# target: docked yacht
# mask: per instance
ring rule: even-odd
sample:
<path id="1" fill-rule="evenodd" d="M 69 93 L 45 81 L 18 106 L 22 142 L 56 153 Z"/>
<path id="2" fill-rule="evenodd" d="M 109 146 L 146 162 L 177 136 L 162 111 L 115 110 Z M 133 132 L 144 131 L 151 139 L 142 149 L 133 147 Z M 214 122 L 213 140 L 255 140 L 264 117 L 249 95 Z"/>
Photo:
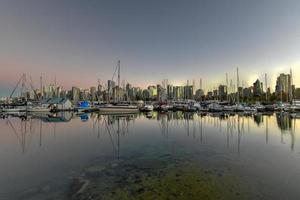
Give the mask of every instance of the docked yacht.
<path id="1" fill-rule="evenodd" d="M 210 112 L 222 112 L 223 110 L 222 106 L 220 106 L 220 105 L 216 103 L 212 103 L 211 105 L 210 103 L 208 107 Z"/>
<path id="2" fill-rule="evenodd" d="M 223 107 L 223 111 L 228 112 L 233 112 L 234 110 L 234 106 L 226 105 L 228 106 L 225 106 Z"/>
<path id="3" fill-rule="evenodd" d="M 107 105 L 100 106 L 99 109 L 100 112 L 104 112 L 119 113 L 134 113 L 139 111 L 139 108 L 136 106 L 135 105 L 121 104 L 114 105 L 110 104 L 105 104 Z"/>
<path id="4" fill-rule="evenodd" d="M 148 105 L 150 104 L 146 105 L 140 110 L 147 112 L 153 111 L 154 107 L 153 105 Z"/>
<path id="5" fill-rule="evenodd" d="M 198 112 L 201 108 L 201 107 L 200 103 L 194 103 L 193 105 L 194 109 L 195 107 L 197 111 L 198 109 Z"/>
<path id="6" fill-rule="evenodd" d="M 238 104 L 234 106 L 234 111 L 237 112 L 244 112 L 245 110 L 244 106 L 240 104 Z"/>
<path id="7" fill-rule="evenodd" d="M 249 113 L 253 112 L 257 112 L 257 108 L 248 106 L 245 106 L 244 109 L 244 111 Z"/>
<path id="8" fill-rule="evenodd" d="M 27 111 L 30 112 L 50 112 L 51 110 L 48 105 L 40 105 L 36 106 L 31 106 L 27 108 Z"/>
<path id="9" fill-rule="evenodd" d="M 16 113 L 25 112 L 27 111 L 27 107 L 25 106 L 18 106 L 14 107 L 5 107 L 1 109 L 1 112 L 10 113 Z"/>
<path id="10" fill-rule="evenodd" d="M 160 111 L 167 112 L 169 110 L 169 106 L 164 104 L 160 106 Z"/>
<path id="11" fill-rule="evenodd" d="M 258 105 L 255 106 L 255 107 L 258 113 L 259 112 L 265 112 L 266 111 L 266 107 L 263 105 L 258 104 Z"/>

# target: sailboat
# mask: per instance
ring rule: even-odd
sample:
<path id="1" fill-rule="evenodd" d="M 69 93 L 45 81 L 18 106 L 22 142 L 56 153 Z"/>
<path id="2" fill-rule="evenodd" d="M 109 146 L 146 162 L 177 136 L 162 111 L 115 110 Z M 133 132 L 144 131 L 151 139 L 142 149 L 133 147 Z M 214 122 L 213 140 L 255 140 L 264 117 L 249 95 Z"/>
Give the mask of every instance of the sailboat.
<path id="1" fill-rule="evenodd" d="M 120 60 L 119 60 L 114 73 L 113 76 L 112 81 L 117 70 L 118 72 L 118 82 L 117 99 L 117 103 L 113 104 L 107 104 L 99 106 L 98 108 L 100 112 L 117 113 L 131 113 L 138 112 L 139 110 L 138 106 L 134 105 L 120 103 L 120 90 Z"/>
<path id="2" fill-rule="evenodd" d="M 139 110 L 139 108 L 138 107 L 134 105 L 124 104 L 119 104 L 115 105 L 111 104 L 107 104 L 105 105 L 104 105 L 100 107 L 99 108 L 100 112 L 106 112 L 123 113 L 129 113 L 138 112 Z"/>
<path id="3" fill-rule="evenodd" d="M 27 108 L 27 112 L 50 112 L 51 110 L 48 105 L 40 104 L 42 105 L 32 106 Z"/>

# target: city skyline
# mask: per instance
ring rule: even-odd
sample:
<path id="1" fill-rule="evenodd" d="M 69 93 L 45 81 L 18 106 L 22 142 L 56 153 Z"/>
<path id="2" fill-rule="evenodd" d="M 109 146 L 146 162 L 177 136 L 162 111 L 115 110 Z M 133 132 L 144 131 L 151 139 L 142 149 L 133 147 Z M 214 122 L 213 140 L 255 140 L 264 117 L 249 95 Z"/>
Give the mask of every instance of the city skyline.
<path id="1" fill-rule="evenodd" d="M 300 3 L 296 1 L 234 1 L 230 3 L 221 1 L 190 1 L 184 3 L 180 1 L 129 1 L 128 3 L 115 1 L 49 1 L 43 2 L 32 0 L 24 2 L 3 0 L 0 4 L 0 68 L 4 71 L 0 75 L 0 96 L 8 96 L 23 72 L 31 75 L 36 86 L 38 86 L 39 76 L 43 74 L 45 84 L 53 83 L 56 76 L 57 83 L 67 89 L 75 86 L 86 88 L 97 85 L 98 78 L 103 82 L 111 78 L 118 60 L 121 59 L 121 68 L 122 78 L 133 85 L 144 88 L 148 85 L 160 84 L 163 79 L 168 79 L 174 85 L 184 85 L 187 80 L 199 82 L 199 78 L 203 78 L 203 87 L 209 89 L 225 83 L 225 74 L 228 73 L 232 80 L 236 80 L 235 69 L 239 66 L 241 79 L 248 87 L 258 78 L 264 82 L 264 74 L 267 73 L 270 87 L 274 91 L 277 76 L 281 73 L 288 73 L 292 68 L 296 87 L 300 87 L 300 59 L 299 55 L 300 43 L 299 37 L 300 31 L 300 16 L 297 9 Z"/>

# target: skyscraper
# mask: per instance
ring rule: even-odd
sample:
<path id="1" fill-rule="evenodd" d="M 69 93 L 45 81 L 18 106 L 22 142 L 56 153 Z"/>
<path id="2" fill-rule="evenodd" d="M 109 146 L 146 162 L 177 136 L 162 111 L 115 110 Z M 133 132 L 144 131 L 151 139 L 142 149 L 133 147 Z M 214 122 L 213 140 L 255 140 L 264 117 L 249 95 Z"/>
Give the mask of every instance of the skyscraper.
<path id="1" fill-rule="evenodd" d="M 286 95 L 287 99 L 287 101 L 291 101 L 292 99 L 292 86 L 291 75 L 289 74 L 284 74 L 282 73 L 277 77 L 276 86 L 275 90 L 277 94 L 278 94 L 282 93 Z"/>
<path id="2" fill-rule="evenodd" d="M 263 84 L 258 78 L 253 84 L 253 94 L 254 96 L 259 97 L 263 95 Z"/>

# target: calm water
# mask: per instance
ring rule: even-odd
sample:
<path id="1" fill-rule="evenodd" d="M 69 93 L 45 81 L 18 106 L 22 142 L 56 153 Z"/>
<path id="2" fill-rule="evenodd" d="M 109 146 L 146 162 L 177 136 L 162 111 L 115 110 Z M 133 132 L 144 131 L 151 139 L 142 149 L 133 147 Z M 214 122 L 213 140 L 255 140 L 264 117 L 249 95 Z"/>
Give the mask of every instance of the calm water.
<path id="1" fill-rule="evenodd" d="M 81 198 L 72 196 L 72 187 L 75 179 L 82 176 L 90 166 L 103 165 L 116 162 L 120 165 L 118 172 L 126 166 L 137 166 L 129 169 L 133 173 L 141 173 L 145 169 L 152 168 L 156 170 L 171 169 L 161 176 L 165 177 L 172 170 L 182 170 L 183 176 L 191 171 L 197 175 L 207 168 L 221 177 L 232 177 L 228 184 L 237 184 L 242 193 L 244 190 L 248 199 L 300 199 L 300 118 L 286 114 L 259 114 L 250 116 L 234 115 L 205 115 L 176 112 L 170 112 L 166 114 L 158 113 L 114 116 L 110 115 L 86 114 L 79 116 L 73 113 L 62 113 L 52 117 L 44 116 L 29 116 L 25 119 L 14 117 L 8 117 L 0 120 L 0 174 L 0 199 L 72 199 Z M 110 179 L 102 177 L 100 182 L 106 185 L 107 190 L 113 189 L 113 184 Z M 227 178 L 213 183 L 218 184 L 222 182 L 222 186 L 217 185 L 212 187 L 223 187 L 229 190 L 230 185 L 226 186 Z M 85 178 L 91 178 L 91 182 L 96 185 L 93 174 Z M 237 199 L 244 199 L 240 194 L 235 193 Z M 144 195 L 144 189 L 140 190 L 139 195 Z M 110 178 L 117 172 L 111 171 Z M 131 190 L 130 185 L 123 189 Z M 188 199 L 182 191 L 182 197 Z M 175 190 L 173 200 L 177 195 Z M 143 165 L 137 164 L 142 160 Z M 164 182 L 162 187 L 169 184 Z M 198 188 L 195 184 L 191 188 Z"/>

